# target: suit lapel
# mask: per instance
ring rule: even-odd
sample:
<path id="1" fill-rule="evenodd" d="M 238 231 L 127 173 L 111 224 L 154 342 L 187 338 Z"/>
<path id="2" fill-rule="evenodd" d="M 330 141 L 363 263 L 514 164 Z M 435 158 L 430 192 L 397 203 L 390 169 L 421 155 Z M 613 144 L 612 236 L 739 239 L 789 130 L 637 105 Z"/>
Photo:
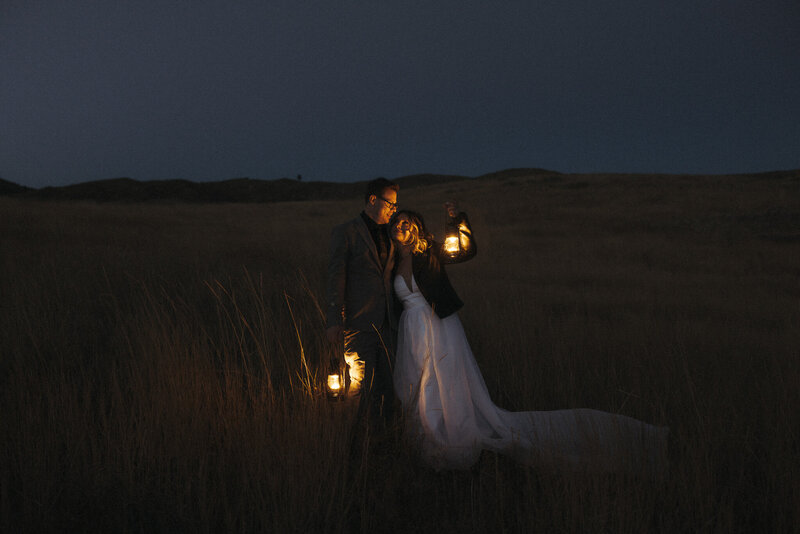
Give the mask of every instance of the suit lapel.
<path id="1" fill-rule="evenodd" d="M 395 249 L 393 240 L 389 236 L 389 247 L 387 260 L 385 268 L 385 271 L 392 271 L 394 266 L 394 261 Z"/>
<path id="2" fill-rule="evenodd" d="M 355 220 L 358 233 L 367 245 L 371 253 L 371 255 L 376 264 L 382 269 L 384 266 L 380 264 L 380 258 L 374 241 L 365 222 L 360 215 Z"/>

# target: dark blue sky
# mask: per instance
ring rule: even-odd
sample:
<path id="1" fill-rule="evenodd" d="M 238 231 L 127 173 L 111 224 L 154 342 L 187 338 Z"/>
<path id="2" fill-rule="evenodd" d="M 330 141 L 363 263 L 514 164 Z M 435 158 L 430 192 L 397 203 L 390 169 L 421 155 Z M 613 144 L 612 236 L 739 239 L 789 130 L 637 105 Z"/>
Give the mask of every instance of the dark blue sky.
<path id="1" fill-rule="evenodd" d="M 0 178 L 35 187 L 125 176 L 141 180 L 180 178 L 199 181 L 244 177 L 271 179 L 302 174 L 306 180 L 350 181 L 427 172 L 475 175 L 511 167 L 540 167 L 566 172 L 728 173 L 800 168 L 800 3 L 796 0 L 720 0 L 374 1 L 222 1 L 4 0 L 0 5 Z"/>

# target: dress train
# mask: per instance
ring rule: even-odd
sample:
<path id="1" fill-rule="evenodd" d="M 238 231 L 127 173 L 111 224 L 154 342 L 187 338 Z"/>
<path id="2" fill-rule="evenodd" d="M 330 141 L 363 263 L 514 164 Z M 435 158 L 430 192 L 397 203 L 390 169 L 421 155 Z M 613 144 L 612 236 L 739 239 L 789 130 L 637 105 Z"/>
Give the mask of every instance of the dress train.
<path id="1" fill-rule="evenodd" d="M 435 468 L 467 468 L 474 464 L 484 449 L 510 455 L 526 464 L 559 468 L 567 467 L 606 472 L 658 473 L 665 468 L 667 428 L 650 425 L 626 416 L 589 409 L 509 412 L 494 405 L 468 343 L 464 330 L 456 314 L 440 319 L 430 307 L 412 277 L 410 289 L 401 275 L 394 279 L 394 288 L 404 307 L 400 320 L 397 356 L 393 377 L 396 393 L 404 409 L 407 430 L 417 442 L 424 459 Z"/>

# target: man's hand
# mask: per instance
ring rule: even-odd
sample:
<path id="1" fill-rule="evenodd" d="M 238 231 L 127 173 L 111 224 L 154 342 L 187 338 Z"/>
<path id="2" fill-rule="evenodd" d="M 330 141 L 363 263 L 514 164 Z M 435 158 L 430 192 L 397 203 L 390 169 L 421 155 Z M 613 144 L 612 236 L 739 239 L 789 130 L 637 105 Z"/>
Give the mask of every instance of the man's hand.
<path id="1" fill-rule="evenodd" d="M 343 327 L 340 325 L 327 328 L 326 332 L 326 336 L 328 340 L 331 344 L 338 344 L 343 343 Z"/>

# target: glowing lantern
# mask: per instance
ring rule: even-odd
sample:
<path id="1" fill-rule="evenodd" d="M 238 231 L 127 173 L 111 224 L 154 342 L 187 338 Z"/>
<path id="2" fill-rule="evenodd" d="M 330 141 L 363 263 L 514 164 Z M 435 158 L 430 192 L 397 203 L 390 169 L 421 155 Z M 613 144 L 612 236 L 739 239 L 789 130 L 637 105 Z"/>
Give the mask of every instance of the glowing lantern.
<path id="1" fill-rule="evenodd" d="M 341 375 L 337 373 L 332 373 L 327 376 L 326 389 L 329 399 L 335 400 L 344 398 L 345 390 Z"/>
<path id="2" fill-rule="evenodd" d="M 349 367 L 345 361 L 343 366 L 341 359 L 333 356 L 330 361 L 328 374 L 326 378 L 325 387 L 326 393 L 329 399 L 333 401 L 338 400 L 344 400 L 347 396 L 351 381 L 348 375 Z"/>
<path id="3" fill-rule="evenodd" d="M 460 233 L 458 225 L 454 223 L 452 217 L 447 217 L 445 224 L 445 232 L 444 249 L 447 254 L 451 256 L 457 256 L 461 250 Z"/>

